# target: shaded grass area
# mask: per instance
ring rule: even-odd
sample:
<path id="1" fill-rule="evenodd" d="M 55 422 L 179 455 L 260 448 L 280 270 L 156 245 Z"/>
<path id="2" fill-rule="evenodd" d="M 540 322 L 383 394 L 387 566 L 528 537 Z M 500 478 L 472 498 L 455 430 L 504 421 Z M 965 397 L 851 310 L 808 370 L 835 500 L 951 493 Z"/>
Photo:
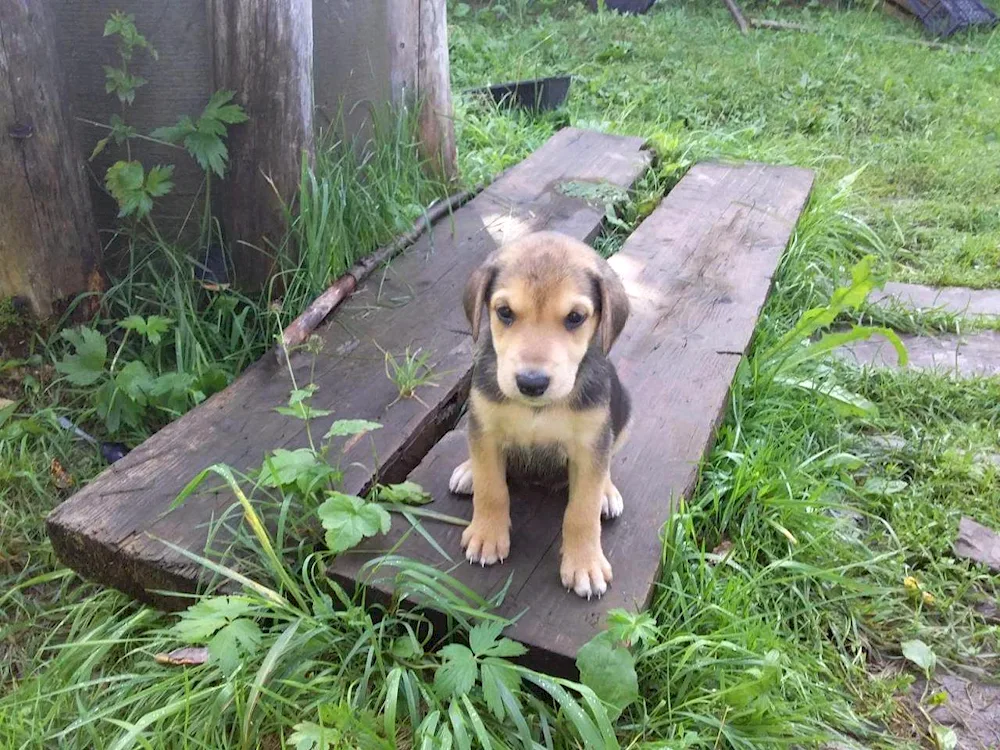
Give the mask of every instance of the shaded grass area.
<path id="1" fill-rule="evenodd" d="M 71 352 L 55 327 L 40 327 L 6 302 L 0 310 L 0 331 L 4 344 L 0 381 L 0 410 L 0 693 L 40 664 L 38 649 L 57 633 L 65 637 L 65 618 L 75 619 L 74 607 L 94 593 L 59 567 L 45 534 L 43 519 L 49 510 L 106 467 L 97 450 L 75 439 L 56 421 L 66 416 L 96 437 L 135 445 L 197 403 L 221 389 L 275 344 L 275 337 L 335 278 L 345 272 L 356 260 L 409 229 L 428 203 L 444 195 L 446 188 L 424 175 L 414 147 L 414 116 L 374 110 L 371 141 L 362 145 L 337 140 L 335 127 L 320 137 L 315 169 L 303 169 L 300 196 L 288 209 L 290 230 L 284 241 L 272 249 L 278 271 L 272 286 L 253 296 L 232 288 L 206 289 L 197 279 L 201 276 L 203 255 L 195 248 L 133 227 L 122 227 L 121 258 L 110 265 L 123 269 L 102 298 L 99 315 L 87 325 L 104 338 L 107 349 L 99 380 L 87 385 L 70 383 L 53 366 Z M 133 317 L 165 320 L 166 330 L 155 341 L 120 327 L 120 322 Z M 155 377 L 168 377 L 180 384 L 177 397 L 157 398 L 137 384 Z M 148 378 L 125 379 L 121 374 L 129 362 L 141 365 Z M 111 419 L 107 413 L 113 411 L 127 416 Z"/>
<path id="2" fill-rule="evenodd" d="M 474 183 L 522 159 L 563 123 L 647 135 L 659 155 L 657 169 L 613 215 L 623 224 L 601 238 L 608 254 L 697 159 L 720 156 L 809 165 L 819 170 L 817 188 L 783 259 L 750 356 L 739 369 L 726 418 L 695 495 L 664 527 L 663 571 L 648 622 L 632 644 L 641 695 L 615 720 L 613 741 L 588 742 L 588 724 L 551 689 L 530 692 L 508 675 L 513 703 L 498 713 L 481 671 L 463 699 L 450 700 L 434 679 L 446 661 L 421 616 L 392 605 L 375 621 L 357 598 L 321 589 L 324 552 L 288 543 L 288 564 L 275 565 L 248 530 L 254 580 L 268 589 L 248 590 L 241 620 L 259 622 L 259 643 L 245 651 L 235 672 L 216 662 L 191 670 L 161 668 L 150 657 L 181 643 L 175 620 L 80 583 L 53 560 L 37 519 L 62 495 L 49 463 L 55 456 L 81 481 L 98 469 L 96 460 L 50 426 L 55 412 L 22 407 L 0 429 L 17 429 L 0 449 L 3 590 L 0 604 L 0 747 L 317 747 L 325 735 L 331 747 L 447 747 L 441 726 L 464 728 L 470 746 L 708 748 L 802 747 L 845 735 L 874 748 L 927 745 L 931 727 L 900 699 L 913 678 L 899 652 L 904 639 L 922 638 L 947 668 L 997 673 L 997 625 L 981 606 L 998 595 L 998 577 L 952 558 L 950 544 L 962 512 L 1000 529 L 996 468 L 978 458 L 998 449 L 1000 391 L 994 380 L 951 381 L 928 375 L 859 373 L 836 363 L 815 364 L 808 375 L 877 406 L 868 412 L 773 379 L 766 365 L 774 346 L 808 308 L 825 304 L 854 262 L 871 253 L 884 273 L 900 278 L 996 286 L 1000 272 L 987 251 L 961 254 L 960 246 L 996 248 L 1000 206 L 994 190 L 1000 158 L 990 145 L 1000 111 L 993 94 L 1000 54 L 990 38 L 972 38 L 984 51 L 972 55 L 946 53 L 880 37 L 916 34 L 880 13 L 785 11 L 822 29 L 823 34 L 736 33 L 721 4 L 661 3 L 648 18 L 594 17 L 564 3 L 505 3 L 451 14 L 455 88 L 558 71 L 578 75 L 567 111 L 533 118 L 462 98 L 458 107 L 462 170 Z M 415 594 L 430 595 L 451 614 L 449 634 L 461 640 L 489 608 L 452 590 L 445 575 L 403 564 L 393 574 Z M 410 196 L 386 176 L 383 190 L 326 229 L 314 214 L 299 230 L 322 248 L 339 241 L 348 221 L 384 202 L 409 219 Z M 958 321 L 924 316 L 908 321 L 914 330 L 950 328 Z M 42 376 L 32 407 L 52 403 L 55 387 Z M 906 443 L 888 448 L 872 438 L 897 435 Z M 586 693 L 566 684 L 576 704 L 586 706 Z"/>

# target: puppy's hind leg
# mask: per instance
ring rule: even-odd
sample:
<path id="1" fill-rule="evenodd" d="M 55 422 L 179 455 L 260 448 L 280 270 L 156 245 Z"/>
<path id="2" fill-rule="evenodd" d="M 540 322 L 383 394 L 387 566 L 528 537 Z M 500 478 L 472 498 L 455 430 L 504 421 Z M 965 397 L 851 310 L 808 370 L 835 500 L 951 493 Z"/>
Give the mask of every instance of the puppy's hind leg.
<path id="1" fill-rule="evenodd" d="M 453 470 L 449 482 L 449 490 L 453 493 L 461 495 L 473 495 L 473 476 L 472 463 L 471 459 L 467 459 Z"/>

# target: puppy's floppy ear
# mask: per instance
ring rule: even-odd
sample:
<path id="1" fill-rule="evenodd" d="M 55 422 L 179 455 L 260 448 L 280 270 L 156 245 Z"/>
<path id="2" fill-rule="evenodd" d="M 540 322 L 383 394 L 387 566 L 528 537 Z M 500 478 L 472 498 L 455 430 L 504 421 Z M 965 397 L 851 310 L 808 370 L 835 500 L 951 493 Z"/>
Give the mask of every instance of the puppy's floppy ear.
<path id="1" fill-rule="evenodd" d="M 623 284 L 619 276 L 606 262 L 602 262 L 593 280 L 600 291 L 600 317 L 597 333 L 603 354 L 608 354 L 612 346 L 617 339 L 625 325 L 630 313 L 630 303 Z"/>
<path id="2" fill-rule="evenodd" d="M 466 316 L 471 326 L 473 342 L 478 341 L 482 310 L 488 301 L 498 269 L 493 255 L 491 256 L 472 274 L 466 284 L 463 296 L 463 304 Z"/>

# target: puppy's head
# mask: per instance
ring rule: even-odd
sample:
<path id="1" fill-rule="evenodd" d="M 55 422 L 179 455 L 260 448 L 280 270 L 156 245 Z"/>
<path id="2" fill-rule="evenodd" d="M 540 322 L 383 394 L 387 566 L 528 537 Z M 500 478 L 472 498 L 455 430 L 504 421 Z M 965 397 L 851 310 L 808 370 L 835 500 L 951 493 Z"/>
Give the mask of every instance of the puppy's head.
<path id="1" fill-rule="evenodd" d="M 572 393 L 580 364 L 591 345 L 607 354 L 625 324 L 630 307 L 622 282 L 603 258 L 586 244 L 557 233 L 539 231 L 500 248 L 470 277 L 465 290 L 464 304 L 475 342 L 478 337 L 485 309 L 497 358 L 497 381 L 506 397 L 539 406 L 560 400 Z"/>

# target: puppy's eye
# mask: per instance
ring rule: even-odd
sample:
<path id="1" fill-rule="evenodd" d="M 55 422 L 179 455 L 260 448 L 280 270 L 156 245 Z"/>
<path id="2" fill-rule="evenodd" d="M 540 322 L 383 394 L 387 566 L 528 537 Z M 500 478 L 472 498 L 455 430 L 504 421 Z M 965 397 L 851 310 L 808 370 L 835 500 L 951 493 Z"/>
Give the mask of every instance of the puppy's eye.
<path id="1" fill-rule="evenodd" d="M 585 321 L 586 317 L 584 314 L 576 311 L 572 311 L 565 317 L 565 326 L 569 331 L 579 327 Z"/>
<path id="2" fill-rule="evenodd" d="M 506 325 L 511 325 L 515 319 L 515 315 L 509 306 L 503 305 L 496 309 L 496 314 L 499 320 Z"/>

